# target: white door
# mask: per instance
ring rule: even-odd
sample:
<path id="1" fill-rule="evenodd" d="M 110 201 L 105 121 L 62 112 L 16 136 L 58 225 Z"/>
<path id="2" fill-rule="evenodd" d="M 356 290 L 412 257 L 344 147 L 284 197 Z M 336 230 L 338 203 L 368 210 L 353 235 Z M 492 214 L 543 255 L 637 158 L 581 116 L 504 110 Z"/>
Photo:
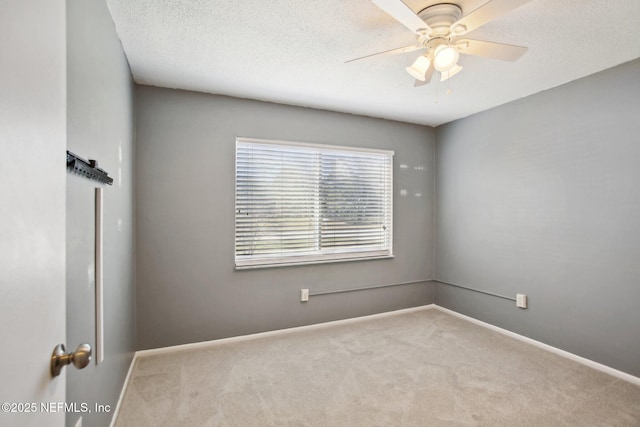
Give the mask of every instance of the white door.
<path id="1" fill-rule="evenodd" d="M 52 379 L 49 372 L 49 359 L 56 344 L 65 342 L 65 199 L 66 99 L 66 59 L 65 0 L 4 0 L 0 7 L 0 337 L 4 353 L 0 365 L 0 426 L 63 426 L 65 419 L 64 409 L 57 404 L 65 402 L 65 375 Z"/>

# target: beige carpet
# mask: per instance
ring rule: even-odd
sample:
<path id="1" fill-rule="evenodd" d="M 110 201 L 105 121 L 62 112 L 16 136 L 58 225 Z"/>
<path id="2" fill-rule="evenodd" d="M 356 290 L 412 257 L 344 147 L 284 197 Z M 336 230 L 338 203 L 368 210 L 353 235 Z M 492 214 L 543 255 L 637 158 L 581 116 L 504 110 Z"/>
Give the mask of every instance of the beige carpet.
<path id="1" fill-rule="evenodd" d="M 133 370 L 115 426 L 235 426 L 549 426 L 640 426 L 640 387 L 434 309 L 428 309 L 354 323 L 246 341 L 139 358 Z"/>

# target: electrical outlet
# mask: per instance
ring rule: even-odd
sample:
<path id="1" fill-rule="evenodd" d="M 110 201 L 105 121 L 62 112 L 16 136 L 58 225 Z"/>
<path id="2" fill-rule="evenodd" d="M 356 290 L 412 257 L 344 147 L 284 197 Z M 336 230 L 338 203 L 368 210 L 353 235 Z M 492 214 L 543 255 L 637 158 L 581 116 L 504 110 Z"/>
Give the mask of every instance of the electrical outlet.
<path id="1" fill-rule="evenodd" d="M 516 303 L 517 307 L 525 309 L 527 308 L 527 295 L 523 294 L 517 294 L 516 297 Z"/>
<path id="2" fill-rule="evenodd" d="M 303 302 L 307 302 L 309 299 L 309 289 L 301 289 L 300 301 Z"/>

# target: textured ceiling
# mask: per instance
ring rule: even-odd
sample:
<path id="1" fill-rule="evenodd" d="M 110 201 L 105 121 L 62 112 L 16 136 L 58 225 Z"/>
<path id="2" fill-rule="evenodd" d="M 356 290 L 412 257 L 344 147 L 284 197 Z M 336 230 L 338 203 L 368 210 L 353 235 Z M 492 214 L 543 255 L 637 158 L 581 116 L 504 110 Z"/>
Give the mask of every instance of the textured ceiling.
<path id="1" fill-rule="evenodd" d="M 529 95 L 640 57 L 640 0 L 534 0 L 470 33 L 469 38 L 526 46 L 530 49 L 515 63 L 462 55 L 459 62 L 465 69 L 445 83 L 432 81 L 430 85 L 414 88 L 412 79 L 404 70 L 420 53 L 416 52 L 381 57 L 345 64 L 346 60 L 414 43 L 414 35 L 368 0 L 107 0 L 136 83 L 312 107 L 435 126 Z M 487 0 L 456 0 L 466 15 Z M 415 11 L 442 1 L 404 0 Z"/>

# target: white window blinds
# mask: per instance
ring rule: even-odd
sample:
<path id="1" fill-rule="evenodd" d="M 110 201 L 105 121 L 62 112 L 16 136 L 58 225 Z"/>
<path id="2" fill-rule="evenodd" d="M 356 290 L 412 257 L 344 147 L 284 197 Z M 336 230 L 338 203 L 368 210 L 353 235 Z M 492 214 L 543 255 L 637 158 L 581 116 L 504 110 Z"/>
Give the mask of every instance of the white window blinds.
<path id="1" fill-rule="evenodd" d="M 236 138 L 235 262 L 237 268 L 332 261 L 392 256 L 392 178 L 393 152 L 388 151 Z"/>

